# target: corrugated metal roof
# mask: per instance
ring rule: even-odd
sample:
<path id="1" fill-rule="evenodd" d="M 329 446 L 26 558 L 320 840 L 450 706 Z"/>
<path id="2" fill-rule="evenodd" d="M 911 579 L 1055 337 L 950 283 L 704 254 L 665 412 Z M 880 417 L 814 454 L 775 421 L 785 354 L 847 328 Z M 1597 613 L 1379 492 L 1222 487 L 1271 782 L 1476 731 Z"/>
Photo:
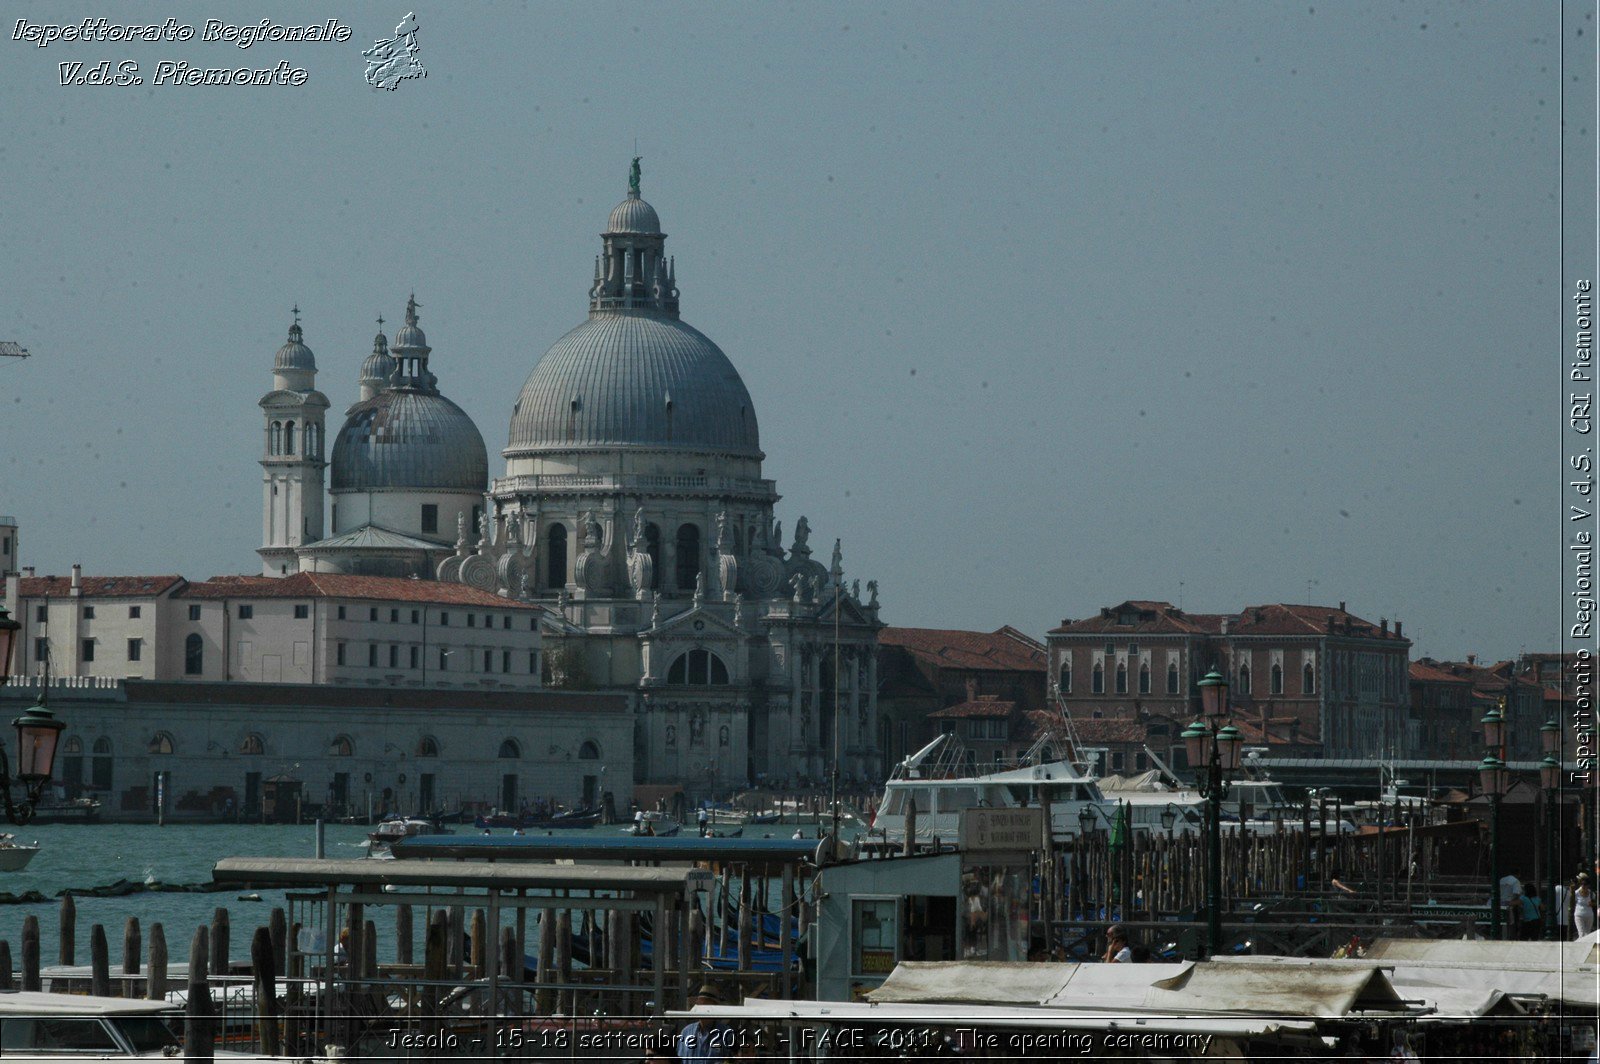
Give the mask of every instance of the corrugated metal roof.
<path id="1" fill-rule="evenodd" d="M 575 447 L 645 446 L 760 456 L 757 422 L 751 397 L 734 366 L 714 342 L 688 325 L 657 312 L 636 313 L 599 311 L 556 342 L 538 362 L 524 385 L 513 412 L 506 455 Z"/>
<path id="2" fill-rule="evenodd" d="M 331 491 L 396 488 L 485 491 L 488 481 L 487 454 L 483 439 L 468 415 L 441 394 L 409 389 L 391 389 L 355 405 L 335 440 L 329 477 Z"/>

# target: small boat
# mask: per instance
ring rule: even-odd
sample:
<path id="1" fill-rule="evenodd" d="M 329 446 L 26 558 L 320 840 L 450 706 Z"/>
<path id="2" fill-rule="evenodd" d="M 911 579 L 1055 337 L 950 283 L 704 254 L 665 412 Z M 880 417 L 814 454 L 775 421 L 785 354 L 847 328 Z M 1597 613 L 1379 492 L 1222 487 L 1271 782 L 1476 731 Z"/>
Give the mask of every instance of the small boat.
<path id="1" fill-rule="evenodd" d="M 48 793 L 36 806 L 31 822 L 36 824 L 87 823 L 98 822 L 101 810 L 100 799 L 90 796 L 68 799 Z"/>
<path id="2" fill-rule="evenodd" d="M 376 829 L 368 835 L 369 847 L 372 851 L 386 850 L 396 842 L 408 838 L 422 836 L 454 833 L 446 829 L 442 828 L 430 821 L 413 817 L 391 817 L 380 822 Z"/>
<path id="3" fill-rule="evenodd" d="M 6 1061 L 21 1064 L 63 1064 L 141 1059 L 170 1061 L 182 1057 L 182 1041 L 176 1032 L 183 1019 L 183 1009 L 169 1001 L 24 991 L 0 994 L 0 1031 L 4 1032 Z M 277 1061 L 285 1059 L 217 1050 L 216 1059 Z"/>
<path id="4" fill-rule="evenodd" d="M 15 872 L 24 869 L 38 852 L 40 848 L 36 842 L 24 843 L 17 841 L 14 835 L 4 832 L 0 837 L 0 872 Z"/>
<path id="5" fill-rule="evenodd" d="M 624 833 L 639 836 L 668 837 L 677 835 L 682 829 L 682 824 L 663 812 L 652 810 L 637 813 L 635 821 L 622 829 Z"/>
<path id="6" fill-rule="evenodd" d="M 591 827 L 599 823 L 602 817 L 602 810 L 596 806 L 573 810 L 565 810 L 551 815 L 515 814 L 496 812 L 486 816 L 477 816 L 474 821 L 475 826 L 480 829 L 506 828 L 523 830 L 530 829 L 578 829 Z"/>

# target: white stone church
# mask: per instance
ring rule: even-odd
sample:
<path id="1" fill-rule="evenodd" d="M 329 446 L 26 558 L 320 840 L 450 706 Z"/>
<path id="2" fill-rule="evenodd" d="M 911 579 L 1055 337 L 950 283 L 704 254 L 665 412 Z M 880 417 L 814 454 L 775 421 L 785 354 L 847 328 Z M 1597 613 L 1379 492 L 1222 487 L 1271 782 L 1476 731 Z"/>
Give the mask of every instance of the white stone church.
<path id="1" fill-rule="evenodd" d="M 467 415 L 440 392 L 414 296 L 391 342 L 380 331 L 358 379 L 359 395 L 328 447 L 324 421 L 331 402 L 315 387 L 316 363 L 297 319 L 274 360 L 274 388 L 260 401 L 264 416 L 262 572 L 284 578 L 300 572 L 434 579 L 545 607 L 543 638 L 551 687 L 627 695 L 635 713 L 634 775 L 642 782 L 682 785 L 696 793 L 754 783 L 802 785 L 826 780 L 836 753 L 844 780 L 878 779 L 883 771 L 876 700 L 878 605 L 875 582 L 846 581 L 837 539 L 826 564 L 813 557 L 808 522 L 799 516 L 785 550 L 774 482 L 764 478 L 755 406 L 735 367 L 715 343 L 680 319 L 678 278 L 655 209 L 640 197 L 636 164 L 627 197 L 610 214 L 588 292 L 589 317 L 553 344 L 532 369 L 512 410 L 504 475 L 490 483 L 483 437 Z M 324 526 L 323 491 L 327 491 L 332 528 Z"/>

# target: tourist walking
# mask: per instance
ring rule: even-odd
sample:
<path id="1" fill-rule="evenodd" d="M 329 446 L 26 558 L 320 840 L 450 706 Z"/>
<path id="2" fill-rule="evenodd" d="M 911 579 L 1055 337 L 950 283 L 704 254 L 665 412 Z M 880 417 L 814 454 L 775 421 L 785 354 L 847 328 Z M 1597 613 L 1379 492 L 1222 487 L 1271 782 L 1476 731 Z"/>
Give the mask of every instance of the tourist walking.
<path id="1" fill-rule="evenodd" d="M 1595 928 L 1595 899 L 1591 877 L 1586 871 L 1576 876 L 1576 883 L 1573 895 L 1573 925 L 1576 938 L 1582 938 L 1592 933 Z"/>
<path id="2" fill-rule="evenodd" d="M 1520 930 L 1519 938 L 1527 940 L 1536 940 L 1540 938 L 1542 923 L 1543 908 L 1535 886 L 1531 882 L 1524 885 L 1519 904 Z"/>

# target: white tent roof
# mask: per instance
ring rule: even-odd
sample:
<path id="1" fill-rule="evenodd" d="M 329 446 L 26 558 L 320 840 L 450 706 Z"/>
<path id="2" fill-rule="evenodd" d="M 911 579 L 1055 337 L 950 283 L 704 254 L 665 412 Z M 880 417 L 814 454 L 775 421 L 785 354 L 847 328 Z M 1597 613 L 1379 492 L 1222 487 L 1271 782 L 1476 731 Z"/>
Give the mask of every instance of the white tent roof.
<path id="1" fill-rule="evenodd" d="M 1389 970 L 1389 981 L 1396 993 L 1407 1002 L 1419 1002 L 1432 1013 L 1422 1019 L 1472 1018 L 1490 1014 L 1520 1013 L 1525 1012 L 1507 995 L 1534 996 L 1544 991 L 1525 989 L 1526 984 L 1508 980 L 1498 971 L 1475 972 L 1398 964 L 1391 967 L 1381 961 L 1378 966 Z M 1309 968 L 1365 970 L 1374 966 L 1370 958 L 1325 959 L 1273 956 L 1253 956 L 1238 958 L 1216 958 L 1217 962 L 1227 964 L 1245 963 L 1276 966 L 1281 969 Z"/>
<path id="2" fill-rule="evenodd" d="M 1002 962 L 902 962 L 895 967 L 883 984 L 868 993 L 867 1000 L 881 1004 L 947 1003 L 1010 1004 L 1037 1005 L 1053 996 L 1063 988 L 1078 965 L 1073 963 Z"/>

